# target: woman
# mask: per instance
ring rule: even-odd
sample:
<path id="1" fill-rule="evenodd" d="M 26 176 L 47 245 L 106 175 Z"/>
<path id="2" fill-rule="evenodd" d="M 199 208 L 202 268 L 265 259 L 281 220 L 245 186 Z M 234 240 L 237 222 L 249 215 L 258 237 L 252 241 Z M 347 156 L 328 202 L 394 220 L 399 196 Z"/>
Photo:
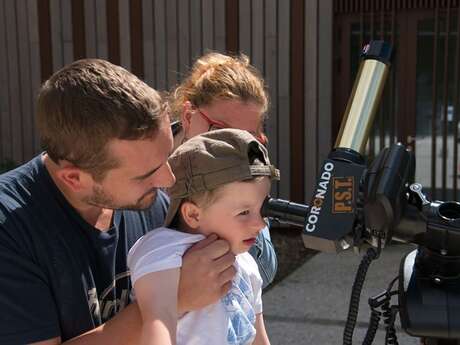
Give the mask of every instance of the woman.
<path id="1" fill-rule="evenodd" d="M 264 86 L 264 82 L 257 69 L 250 65 L 248 58 L 244 55 L 233 57 L 213 52 L 203 56 L 196 61 L 187 77 L 171 94 L 169 103 L 173 119 L 178 120 L 172 124 L 175 148 L 193 136 L 215 129 L 230 128 L 244 129 L 248 131 L 264 144 L 268 142 L 263 130 L 263 125 L 268 105 L 268 97 Z M 263 281 L 264 288 L 272 282 L 277 269 L 277 258 L 270 237 L 268 227 L 265 227 L 259 235 L 255 245 L 251 248 L 250 252 L 258 264 Z"/>

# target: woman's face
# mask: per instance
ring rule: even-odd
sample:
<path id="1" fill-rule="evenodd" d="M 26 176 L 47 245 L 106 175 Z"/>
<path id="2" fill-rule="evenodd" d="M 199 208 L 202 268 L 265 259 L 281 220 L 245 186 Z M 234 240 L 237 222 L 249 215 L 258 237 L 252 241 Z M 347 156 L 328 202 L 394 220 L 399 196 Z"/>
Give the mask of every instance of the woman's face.
<path id="1" fill-rule="evenodd" d="M 198 108 L 193 106 L 189 103 L 184 108 L 184 115 L 182 119 L 182 124 L 184 128 L 186 137 L 189 138 L 201 134 L 210 130 L 224 128 L 233 128 L 246 130 L 250 132 L 256 137 L 261 135 L 263 129 L 261 122 L 263 107 L 255 102 L 243 102 L 236 100 L 217 100 L 209 105 L 203 106 Z"/>

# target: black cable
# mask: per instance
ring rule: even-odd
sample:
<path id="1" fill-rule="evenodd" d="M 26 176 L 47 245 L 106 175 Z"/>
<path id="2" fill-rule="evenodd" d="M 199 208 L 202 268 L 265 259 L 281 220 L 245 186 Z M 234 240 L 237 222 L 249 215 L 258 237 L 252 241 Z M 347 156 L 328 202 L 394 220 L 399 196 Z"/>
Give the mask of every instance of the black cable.
<path id="1" fill-rule="evenodd" d="M 370 345 L 373 343 L 378 327 L 381 317 L 382 313 L 380 312 L 375 308 L 371 308 L 371 311 L 369 324 L 368 329 L 366 333 L 365 338 L 363 342 L 363 345 Z"/>
<path id="2" fill-rule="evenodd" d="M 381 246 L 381 241 L 379 237 L 379 245 L 376 251 L 373 247 L 368 249 L 359 266 L 352 289 L 347 319 L 343 335 L 343 345 L 352 345 L 353 334 L 356 324 L 359 307 L 359 303 L 362 290 L 367 272 L 371 262 L 379 257 Z"/>
<path id="3" fill-rule="evenodd" d="M 390 304 L 389 301 L 383 305 L 382 306 L 384 323 L 385 323 L 386 334 L 385 339 L 385 345 L 397 345 L 399 344 L 397 340 L 396 330 L 394 325 L 396 318 L 396 314 L 398 311 L 398 307 L 396 306 L 391 306 L 390 308 Z"/>

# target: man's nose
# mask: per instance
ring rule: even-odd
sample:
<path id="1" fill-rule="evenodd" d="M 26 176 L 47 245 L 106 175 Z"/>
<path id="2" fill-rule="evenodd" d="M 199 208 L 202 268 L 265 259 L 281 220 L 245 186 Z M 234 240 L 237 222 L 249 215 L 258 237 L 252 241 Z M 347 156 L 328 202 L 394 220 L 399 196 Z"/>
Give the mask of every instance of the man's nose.
<path id="1" fill-rule="evenodd" d="M 159 186 L 157 187 L 167 188 L 171 187 L 175 184 L 176 179 L 168 162 L 161 168 L 161 172 L 160 179 L 158 184 Z"/>

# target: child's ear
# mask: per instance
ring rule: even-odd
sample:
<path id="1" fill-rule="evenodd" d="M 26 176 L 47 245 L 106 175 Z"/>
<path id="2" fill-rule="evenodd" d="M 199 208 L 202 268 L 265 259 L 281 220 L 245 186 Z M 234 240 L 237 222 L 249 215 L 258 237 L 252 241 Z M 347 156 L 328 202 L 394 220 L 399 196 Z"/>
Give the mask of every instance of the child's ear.
<path id="1" fill-rule="evenodd" d="M 183 219 L 187 225 L 193 229 L 197 229 L 199 227 L 201 214 L 201 208 L 192 202 L 189 201 L 185 201 L 181 204 L 180 211 Z"/>

